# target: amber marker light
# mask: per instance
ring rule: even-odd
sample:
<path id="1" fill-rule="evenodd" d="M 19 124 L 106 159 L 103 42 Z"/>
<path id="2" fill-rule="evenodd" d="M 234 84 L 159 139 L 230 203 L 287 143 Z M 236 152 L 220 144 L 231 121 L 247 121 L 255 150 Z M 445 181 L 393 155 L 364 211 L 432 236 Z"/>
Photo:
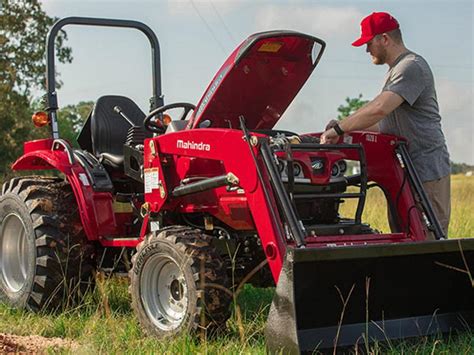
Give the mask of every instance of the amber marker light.
<path id="1" fill-rule="evenodd" d="M 171 116 L 168 114 L 163 114 L 163 116 L 162 121 L 165 126 L 168 126 L 169 124 L 172 120 Z"/>
<path id="2" fill-rule="evenodd" d="M 264 52 L 273 53 L 277 53 L 283 45 L 283 43 L 281 42 L 277 42 L 267 41 L 269 42 L 265 42 L 258 48 L 258 52 Z"/>
<path id="3" fill-rule="evenodd" d="M 42 127 L 50 123 L 50 120 L 48 114 L 45 112 L 37 112 L 33 114 L 32 119 L 33 122 L 36 127 Z"/>

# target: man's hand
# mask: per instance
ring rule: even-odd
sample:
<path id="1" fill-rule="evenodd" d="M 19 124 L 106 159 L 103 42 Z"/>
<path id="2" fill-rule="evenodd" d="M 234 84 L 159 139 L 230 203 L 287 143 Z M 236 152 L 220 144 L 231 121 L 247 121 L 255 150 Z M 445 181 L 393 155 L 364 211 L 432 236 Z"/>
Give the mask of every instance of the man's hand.
<path id="1" fill-rule="evenodd" d="M 332 128 L 335 127 L 339 122 L 339 121 L 335 119 L 331 119 L 328 123 L 325 128 L 326 131 L 321 135 L 320 140 L 320 144 L 333 144 L 337 143 L 339 136 L 336 131 Z"/>
<path id="2" fill-rule="evenodd" d="M 326 131 L 332 128 L 337 124 L 338 124 L 339 121 L 335 119 L 333 119 L 329 121 L 325 128 Z"/>
<path id="3" fill-rule="evenodd" d="M 331 128 L 327 130 L 320 136 L 320 144 L 335 144 L 337 143 L 339 139 L 339 135 L 337 133 L 334 129 L 335 128 Z"/>

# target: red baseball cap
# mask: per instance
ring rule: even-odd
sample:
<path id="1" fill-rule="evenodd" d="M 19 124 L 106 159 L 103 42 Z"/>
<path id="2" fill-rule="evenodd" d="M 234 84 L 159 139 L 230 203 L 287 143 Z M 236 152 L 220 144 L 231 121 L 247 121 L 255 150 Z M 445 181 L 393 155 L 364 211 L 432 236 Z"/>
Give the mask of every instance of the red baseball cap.
<path id="1" fill-rule="evenodd" d="M 373 39 L 376 35 L 388 32 L 399 28 L 399 24 L 397 20 L 392 16 L 388 13 L 384 12 L 373 12 L 372 14 L 364 18 L 361 22 L 361 34 L 360 38 L 353 42 L 352 45 L 357 47 L 361 46 L 366 43 Z"/>

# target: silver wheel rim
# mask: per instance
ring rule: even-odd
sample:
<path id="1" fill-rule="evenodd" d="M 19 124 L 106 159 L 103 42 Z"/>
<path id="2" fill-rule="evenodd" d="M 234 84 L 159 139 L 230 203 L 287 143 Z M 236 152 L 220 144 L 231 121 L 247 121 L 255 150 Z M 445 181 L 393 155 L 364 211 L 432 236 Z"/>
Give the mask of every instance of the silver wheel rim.
<path id="1" fill-rule="evenodd" d="M 28 272 L 28 249 L 26 229 L 22 220 L 17 214 L 11 213 L 4 218 L 2 225 L 0 237 L 0 265 L 2 278 L 10 292 L 18 292 L 25 285 Z"/>
<path id="2" fill-rule="evenodd" d="M 188 290 L 183 271 L 175 260 L 168 255 L 158 254 L 149 258 L 146 262 L 141 273 L 140 286 L 141 300 L 148 317 L 159 329 L 166 331 L 171 331 L 177 329 L 185 318 L 188 305 Z"/>

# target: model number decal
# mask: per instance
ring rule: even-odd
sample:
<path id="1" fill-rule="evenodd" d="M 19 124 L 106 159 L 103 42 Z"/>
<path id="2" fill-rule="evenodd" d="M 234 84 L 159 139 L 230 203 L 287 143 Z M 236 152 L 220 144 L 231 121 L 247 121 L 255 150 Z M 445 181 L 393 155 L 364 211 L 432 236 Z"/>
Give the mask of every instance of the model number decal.
<path id="1" fill-rule="evenodd" d="M 208 91 L 206 93 L 203 100 L 198 109 L 195 115 L 195 117 L 199 117 L 200 115 L 204 110 L 204 109 L 207 105 L 210 99 L 217 89 L 225 75 L 226 75 L 230 68 L 230 66 L 225 66 L 222 70 L 217 76 L 213 82 L 210 86 Z"/>
<path id="2" fill-rule="evenodd" d="M 372 134 L 366 134 L 366 141 L 371 142 L 377 142 L 377 136 Z"/>

